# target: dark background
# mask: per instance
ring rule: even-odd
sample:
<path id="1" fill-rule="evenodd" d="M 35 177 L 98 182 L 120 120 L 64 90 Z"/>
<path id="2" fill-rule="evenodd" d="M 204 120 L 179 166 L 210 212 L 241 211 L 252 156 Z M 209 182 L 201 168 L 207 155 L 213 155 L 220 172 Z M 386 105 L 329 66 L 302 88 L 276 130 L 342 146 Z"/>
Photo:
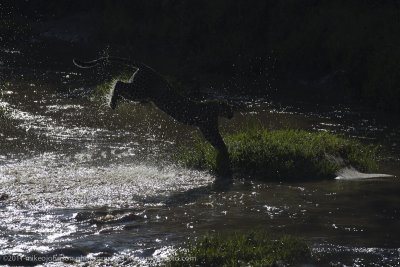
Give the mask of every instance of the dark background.
<path id="1" fill-rule="evenodd" d="M 361 104 L 373 110 L 398 114 L 400 109 L 400 3 L 396 0 L 377 1 L 373 0 L 319 0 L 254 1 L 242 0 L 233 1 L 223 0 L 157 0 L 129 1 L 93 0 L 70 1 L 62 0 L 55 1 L 32 0 L 28 1 L 1 1 L 0 38 L 2 43 L 24 44 L 29 43 L 34 47 L 44 43 L 48 44 L 64 42 L 77 47 L 93 48 L 96 53 L 107 48 L 109 53 L 141 60 L 158 68 L 162 74 L 169 75 L 189 88 L 194 83 L 204 83 L 204 80 L 212 81 L 226 92 L 232 94 L 263 96 L 278 95 L 282 97 L 305 99 L 315 98 L 319 101 L 328 101 Z"/>

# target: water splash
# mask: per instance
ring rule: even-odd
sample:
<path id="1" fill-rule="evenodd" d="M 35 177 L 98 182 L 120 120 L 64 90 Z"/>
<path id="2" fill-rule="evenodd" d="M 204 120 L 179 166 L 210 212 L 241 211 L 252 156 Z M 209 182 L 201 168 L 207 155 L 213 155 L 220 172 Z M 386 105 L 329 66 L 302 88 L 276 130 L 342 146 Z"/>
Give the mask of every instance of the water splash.
<path id="1" fill-rule="evenodd" d="M 341 169 L 336 173 L 337 177 L 334 179 L 339 180 L 357 180 L 368 179 L 387 178 L 392 178 L 396 176 L 388 174 L 372 173 L 364 173 L 360 172 L 353 167 L 351 165 L 350 167 L 346 167 Z"/>
<path id="2" fill-rule="evenodd" d="M 39 157 L 0 166 L 0 182 L 10 197 L 8 201 L 25 208 L 36 210 L 42 210 L 60 208 L 80 208 L 109 206 L 110 207 L 133 207 L 137 205 L 137 199 L 143 199 L 147 197 L 167 196 L 174 192 L 184 191 L 209 184 L 213 180 L 212 176 L 202 172 L 193 171 L 182 169 L 172 165 L 160 166 L 153 166 L 143 163 L 113 164 L 106 167 L 86 166 L 79 161 L 67 161 L 68 157 L 60 154 L 46 153 Z"/>

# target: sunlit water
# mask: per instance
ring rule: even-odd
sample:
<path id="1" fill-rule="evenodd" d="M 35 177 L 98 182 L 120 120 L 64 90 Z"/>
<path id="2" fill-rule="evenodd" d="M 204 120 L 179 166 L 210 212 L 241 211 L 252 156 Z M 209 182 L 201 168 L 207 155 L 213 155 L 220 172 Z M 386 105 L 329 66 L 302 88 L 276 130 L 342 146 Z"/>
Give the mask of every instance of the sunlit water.
<path id="1" fill-rule="evenodd" d="M 399 227 L 400 223 L 400 184 L 397 178 L 356 181 L 328 181 L 291 184 L 236 181 L 232 188 L 225 192 L 216 192 L 208 188 L 215 177 L 207 173 L 183 169 L 174 164 L 174 155 L 179 152 L 178 146 L 190 143 L 197 130 L 178 124 L 152 106 L 132 105 L 113 111 L 105 105 L 106 101 L 85 93 L 85 77 L 79 72 L 36 70 L 34 74 L 21 74 L 3 65 L 0 102 L 2 127 L 0 131 L 0 255 L 37 255 L 48 256 L 63 255 L 72 257 L 72 264 L 80 264 L 87 260 L 92 264 L 110 262 L 129 265 L 146 265 L 167 258 L 175 247 L 207 233 L 262 229 L 280 234 L 290 234 L 303 237 L 323 263 L 335 266 L 350 265 L 365 266 L 400 265 Z M 384 126 L 343 107 L 318 108 L 321 112 L 314 112 L 312 108 L 282 107 L 264 100 L 245 101 L 249 111 L 237 113 L 232 121 L 221 121 L 223 132 L 230 132 L 256 124 L 272 129 L 294 128 L 342 133 L 366 141 L 384 145 L 389 154 L 381 171 L 399 176 L 399 147 L 400 132 L 398 126 Z M 44 266 L 61 266 L 57 260 L 48 260 Z M 8 49 L 0 52 L 19 56 L 23 53 Z"/>

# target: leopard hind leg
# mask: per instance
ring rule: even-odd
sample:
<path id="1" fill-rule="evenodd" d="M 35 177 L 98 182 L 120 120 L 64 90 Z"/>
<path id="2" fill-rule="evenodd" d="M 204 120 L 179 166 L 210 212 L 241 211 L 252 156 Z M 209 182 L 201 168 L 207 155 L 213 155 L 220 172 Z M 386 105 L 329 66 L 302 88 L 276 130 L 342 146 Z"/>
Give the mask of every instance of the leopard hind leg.
<path id="1" fill-rule="evenodd" d="M 199 127 L 204 137 L 217 151 L 216 166 L 216 170 L 219 180 L 232 180 L 232 173 L 229 155 L 228 150 L 220 134 L 218 129 L 218 125 L 212 125 L 210 126 L 203 126 Z"/>

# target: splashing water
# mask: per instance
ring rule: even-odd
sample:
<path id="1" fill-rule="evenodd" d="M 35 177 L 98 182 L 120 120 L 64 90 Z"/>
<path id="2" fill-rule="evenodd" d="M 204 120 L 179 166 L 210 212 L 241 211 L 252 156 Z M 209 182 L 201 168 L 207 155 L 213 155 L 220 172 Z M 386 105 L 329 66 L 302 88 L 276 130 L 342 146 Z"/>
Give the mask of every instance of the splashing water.
<path id="1" fill-rule="evenodd" d="M 337 177 L 334 179 L 341 180 L 348 180 L 367 179 L 387 178 L 392 178 L 395 176 L 393 175 L 388 174 L 372 173 L 364 173 L 360 172 L 354 168 L 352 167 L 345 167 L 347 168 L 343 168 L 336 173 Z"/>

